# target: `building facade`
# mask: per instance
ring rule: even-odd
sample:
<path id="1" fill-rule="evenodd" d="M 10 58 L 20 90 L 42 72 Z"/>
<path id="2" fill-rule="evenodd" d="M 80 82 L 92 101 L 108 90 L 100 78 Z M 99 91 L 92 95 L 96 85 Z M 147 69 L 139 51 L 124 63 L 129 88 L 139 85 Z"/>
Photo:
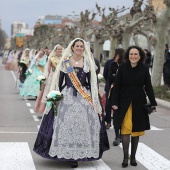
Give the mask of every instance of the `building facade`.
<path id="1" fill-rule="evenodd" d="M 16 34 L 20 33 L 26 35 L 33 35 L 33 29 L 29 29 L 28 26 L 29 25 L 25 23 L 20 21 L 14 21 L 12 25 L 11 26 L 11 37 L 15 37 L 16 35 Z"/>

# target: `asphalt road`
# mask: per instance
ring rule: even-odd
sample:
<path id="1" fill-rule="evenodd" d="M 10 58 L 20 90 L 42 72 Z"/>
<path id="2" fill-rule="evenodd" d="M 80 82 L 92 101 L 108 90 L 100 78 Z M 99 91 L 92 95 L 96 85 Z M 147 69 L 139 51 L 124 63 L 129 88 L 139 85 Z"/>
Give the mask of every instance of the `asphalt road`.
<path id="1" fill-rule="evenodd" d="M 57 162 L 49 160 L 42 158 L 33 152 L 33 147 L 42 115 L 34 112 L 35 98 L 24 98 L 19 95 L 19 90 L 15 88 L 15 71 L 8 71 L 4 69 L 4 65 L 0 64 L 0 133 L 0 170 L 60 170 L 71 169 L 69 163 L 65 162 Z M 152 126 L 151 130 L 147 131 L 145 135 L 141 137 L 137 153 L 137 161 L 138 165 L 137 167 L 133 167 L 129 165 L 126 169 L 130 169 L 143 170 L 147 169 L 152 170 L 170 170 L 170 112 L 168 108 L 164 108 L 158 107 L 156 112 L 150 115 L 150 121 Z M 121 165 L 123 158 L 123 153 L 121 145 L 116 147 L 111 145 L 114 139 L 114 132 L 112 127 L 107 131 L 109 136 L 110 146 L 110 150 L 104 153 L 102 160 L 91 162 L 80 162 L 77 170 L 117 170 L 122 169 Z M 103 86 L 100 87 L 101 93 L 103 93 Z"/>

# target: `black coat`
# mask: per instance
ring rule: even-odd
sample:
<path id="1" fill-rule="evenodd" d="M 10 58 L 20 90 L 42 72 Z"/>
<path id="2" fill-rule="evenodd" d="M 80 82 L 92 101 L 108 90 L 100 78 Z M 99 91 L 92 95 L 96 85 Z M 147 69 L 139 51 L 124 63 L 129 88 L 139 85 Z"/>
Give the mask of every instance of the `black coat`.
<path id="1" fill-rule="evenodd" d="M 115 81 L 116 74 L 118 69 L 118 65 L 116 61 L 115 63 L 114 60 L 110 65 L 108 73 L 108 82 L 109 80 L 110 84 L 113 84 Z"/>
<path id="2" fill-rule="evenodd" d="M 165 61 L 163 68 L 163 73 L 164 83 L 169 86 L 170 86 L 170 52 L 168 51 L 167 50 Z"/>
<path id="3" fill-rule="evenodd" d="M 108 77 L 109 73 L 109 69 L 111 65 L 114 60 L 112 59 L 108 59 L 110 60 L 107 60 L 104 66 L 103 75 L 106 83 L 105 84 L 105 91 L 107 91 L 108 92 L 110 88 L 111 83 L 109 81 Z"/>
<path id="4" fill-rule="evenodd" d="M 121 126 L 122 123 L 129 106 L 132 101 L 132 123 L 133 125 L 132 132 L 138 132 L 151 129 L 150 128 L 150 126 L 149 117 L 144 108 L 144 104 L 148 103 L 147 102 L 146 97 L 146 93 L 152 106 L 157 106 L 155 99 L 154 93 L 152 88 L 150 75 L 148 67 L 142 63 L 138 63 L 137 67 L 132 68 L 130 64 L 130 62 L 120 65 L 117 73 L 115 82 L 112 95 L 110 99 L 111 105 L 117 105 L 118 107 L 118 126 Z"/>

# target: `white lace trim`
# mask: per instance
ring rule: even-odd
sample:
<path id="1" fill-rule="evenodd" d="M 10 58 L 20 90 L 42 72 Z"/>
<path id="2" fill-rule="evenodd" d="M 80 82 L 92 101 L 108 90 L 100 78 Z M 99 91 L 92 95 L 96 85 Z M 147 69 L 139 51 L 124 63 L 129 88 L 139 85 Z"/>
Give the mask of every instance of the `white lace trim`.
<path id="1" fill-rule="evenodd" d="M 54 124 L 54 130 L 52 142 L 49 153 L 49 155 L 53 157 L 57 155 L 58 158 L 72 159 L 77 160 L 75 159 L 90 158 L 98 158 L 99 156 L 99 142 L 100 124 L 98 116 L 95 112 L 91 105 L 78 93 L 77 92 L 77 96 L 72 96 L 73 92 L 72 88 L 66 89 L 68 88 L 65 88 L 62 93 L 63 93 L 65 97 L 63 99 L 58 108 L 58 112 L 60 110 Z M 90 92 L 85 89 L 87 93 L 89 93 Z"/>

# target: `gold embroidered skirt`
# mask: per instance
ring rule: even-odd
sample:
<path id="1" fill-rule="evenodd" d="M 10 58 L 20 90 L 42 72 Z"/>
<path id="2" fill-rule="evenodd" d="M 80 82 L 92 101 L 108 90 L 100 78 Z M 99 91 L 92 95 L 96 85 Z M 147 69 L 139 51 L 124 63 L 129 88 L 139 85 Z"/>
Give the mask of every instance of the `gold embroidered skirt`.
<path id="1" fill-rule="evenodd" d="M 127 134 L 129 134 L 133 137 L 137 136 L 141 136 L 144 135 L 145 132 L 144 131 L 140 132 L 132 132 L 132 125 L 133 127 L 132 122 L 132 103 L 131 103 L 127 111 L 124 119 L 122 123 L 121 129 L 121 133 L 122 135 Z"/>

